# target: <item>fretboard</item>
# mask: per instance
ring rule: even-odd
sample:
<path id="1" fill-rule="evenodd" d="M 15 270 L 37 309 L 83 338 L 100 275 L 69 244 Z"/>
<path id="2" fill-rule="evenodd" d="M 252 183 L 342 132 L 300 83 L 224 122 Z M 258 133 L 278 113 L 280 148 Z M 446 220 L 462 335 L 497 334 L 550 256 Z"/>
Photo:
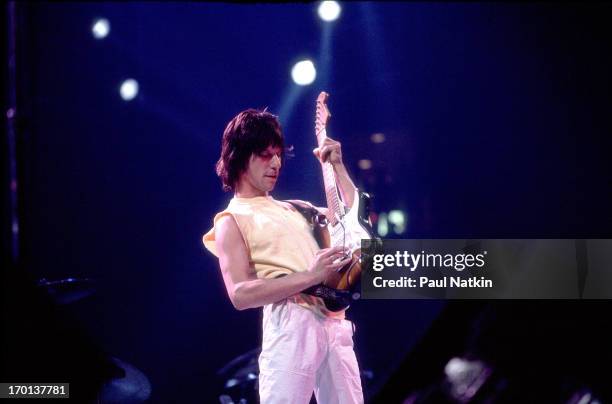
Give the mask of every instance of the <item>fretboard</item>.
<path id="1" fill-rule="evenodd" d="M 322 168 L 325 192 L 328 211 L 327 219 L 334 225 L 336 224 L 338 218 L 343 216 L 344 212 L 340 200 L 334 170 L 332 164 L 328 162 L 321 163 Z M 326 132 L 325 128 L 318 131 L 317 136 L 319 146 L 321 146 L 326 137 Z"/>

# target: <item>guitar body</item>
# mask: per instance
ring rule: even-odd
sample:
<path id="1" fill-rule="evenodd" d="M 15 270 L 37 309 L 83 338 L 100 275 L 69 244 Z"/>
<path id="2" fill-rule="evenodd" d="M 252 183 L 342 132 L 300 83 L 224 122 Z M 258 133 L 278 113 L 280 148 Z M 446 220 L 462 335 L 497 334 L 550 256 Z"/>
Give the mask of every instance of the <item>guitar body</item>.
<path id="1" fill-rule="evenodd" d="M 329 223 L 326 230 L 329 234 L 329 247 L 341 246 L 345 246 L 349 248 L 353 257 L 351 263 L 344 267 L 339 271 L 331 275 L 325 280 L 324 285 L 339 290 L 347 290 L 351 291 L 355 290 L 360 280 L 361 270 L 361 239 L 373 239 L 373 232 L 370 225 L 369 216 L 369 209 L 370 197 L 365 193 L 357 191 L 354 200 L 354 204 L 350 210 L 339 220 L 335 224 Z"/>

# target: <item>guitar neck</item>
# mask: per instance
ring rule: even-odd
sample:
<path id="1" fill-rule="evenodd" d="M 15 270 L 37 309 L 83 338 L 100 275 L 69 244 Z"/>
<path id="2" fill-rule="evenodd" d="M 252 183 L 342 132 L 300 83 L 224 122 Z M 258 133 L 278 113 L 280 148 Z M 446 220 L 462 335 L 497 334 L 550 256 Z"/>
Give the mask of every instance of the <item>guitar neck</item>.
<path id="1" fill-rule="evenodd" d="M 326 199 L 328 210 L 328 219 L 332 225 L 335 225 L 338 217 L 342 217 L 344 213 L 340 200 L 335 174 L 332 164 L 328 162 L 321 163 Z M 327 136 L 325 128 L 324 128 L 317 133 L 318 144 L 321 146 Z"/>

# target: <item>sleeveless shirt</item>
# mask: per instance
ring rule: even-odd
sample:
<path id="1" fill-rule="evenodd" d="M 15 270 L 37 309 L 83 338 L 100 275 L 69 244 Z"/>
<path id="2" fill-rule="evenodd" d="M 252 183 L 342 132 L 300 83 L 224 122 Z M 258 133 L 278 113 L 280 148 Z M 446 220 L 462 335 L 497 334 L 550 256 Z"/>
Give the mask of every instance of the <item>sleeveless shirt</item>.
<path id="1" fill-rule="evenodd" d="M 215 226 L 219 219 L 224 216 L 231 215 L 236 222 L 246 245 L 250 263 L 259 279 L 271 279 L 281 275 L 307 271 L 310 266 L 319 247 L 313 235 L 311 226 L 300 212 L 289 204 L 278 201 L 270 196 L 261 196 L 250 198 L 243 198 L 235 197 L 231 199 L 226 209 L 216 214 L 213 221 L 214 225 L 203 237 L 203 242 L 206 248 L 218 257 L 215 242 Z M 322 300 L 316 297 L 300 293 L 290 297 L 294 302 L 310 310 L 320 316 L 344 319 L 344 311 L 332 312 L 326 309 Z"/>

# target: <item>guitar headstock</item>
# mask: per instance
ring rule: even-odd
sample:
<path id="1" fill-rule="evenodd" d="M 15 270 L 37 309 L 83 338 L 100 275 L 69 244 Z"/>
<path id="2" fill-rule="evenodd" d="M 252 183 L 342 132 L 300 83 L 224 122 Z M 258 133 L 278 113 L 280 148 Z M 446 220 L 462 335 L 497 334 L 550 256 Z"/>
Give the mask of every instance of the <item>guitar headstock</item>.
<path id="1" fill-rule="evenodd" d="M 317 98 L 316 105 L 316 109 L 315 128 L 317 137 L 319 137 L 319 134 L 325 129 L 331 115 L 327 106 L 327 101 L 329 94 L 323 91 L 322 91 Z"/>

